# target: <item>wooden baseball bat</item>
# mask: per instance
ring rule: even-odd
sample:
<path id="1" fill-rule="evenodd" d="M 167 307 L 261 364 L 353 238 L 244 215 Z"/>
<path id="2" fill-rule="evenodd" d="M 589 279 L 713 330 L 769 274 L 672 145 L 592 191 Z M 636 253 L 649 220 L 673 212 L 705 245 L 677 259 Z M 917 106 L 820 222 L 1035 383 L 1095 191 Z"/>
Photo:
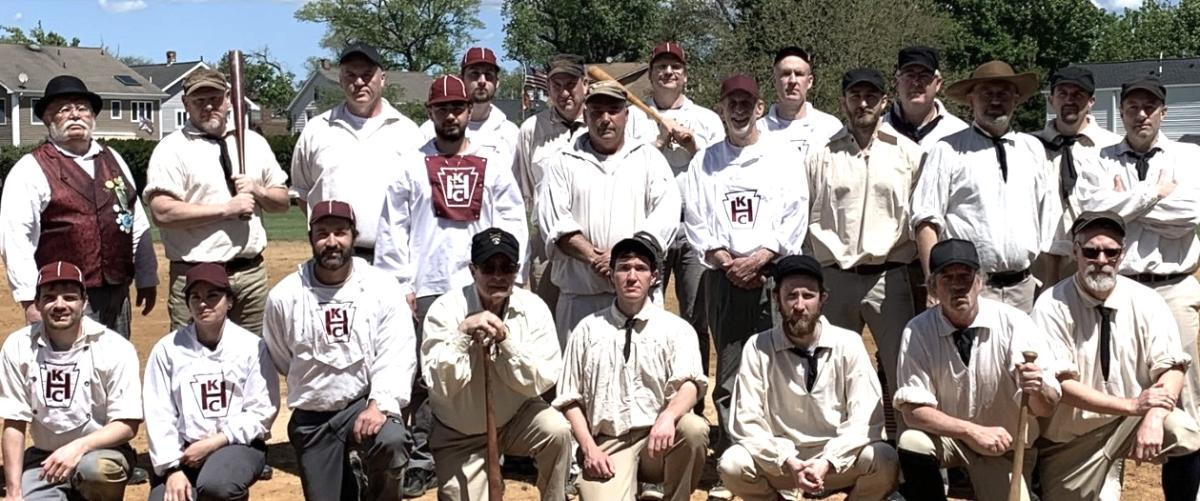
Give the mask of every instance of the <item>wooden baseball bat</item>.
<path id="1" fill-rule="evenodd" d="M 595 81 L 611 80 L 615 82 L 624 90 L 629 101 L 652 118 L 660 125 L 666 127 L 663 117 L 658 112 L 647 105 L 616 79 L 600 68 L 596 66 L 589 66 L 587 69 L 588 76 Z"/>
<path id="2" fill-rule="evenodd" d="M 497 428 L 496 428 L 494 407 L 490 373 L 492 369 L 492 361 L 490 355 L 490 345 L 483 343 L 479 343 L 483 364 L 483 375 L 485 398 L 486 453 L 485 458 L 485 468 L 488 484 L 488 501 L 502 501 L 504 493 L 503 481 L 500 469 L 500 459 Z"/>
<path id="3" fill-rule="evenodd" d="M 1028 403 L 1028 395 L 1023 394 L 1021 400 L 1020 415 L 1017 430 L 1017 436 L 1015 442 L 1009 492 L 1007 501 L 1020 501 L 1022 497 L 1024 452 L 1029 418 Z M 1034 363 L 1039 355 L 1031 350 L 1022 352 L 1024 363 Z"/>
<path id="4" fill-rule="evenodd" d="M 234 49 L 229 52 L 231 105 L 234 122 L 234 132 L 236 144 L 236 150 L 239 163 L 238 168 L 239 174 L 245 175 L 246 171 L 245 164 L 245 151 L 246 117 L 243 83 L 243 57 L 240 50 Z"/>

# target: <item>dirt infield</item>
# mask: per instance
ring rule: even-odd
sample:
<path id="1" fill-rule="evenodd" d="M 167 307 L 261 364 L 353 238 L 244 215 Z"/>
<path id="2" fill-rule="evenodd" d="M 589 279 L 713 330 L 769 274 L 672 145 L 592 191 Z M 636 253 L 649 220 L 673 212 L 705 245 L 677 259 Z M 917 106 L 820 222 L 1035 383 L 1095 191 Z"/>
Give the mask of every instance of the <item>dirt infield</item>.
<path id="1" fill-rule="evenodd" d="M 285 405 L 273 427 L 269 448 L 268 461 L 275 469 L 274 479 L 257 483 L 252 489 L 252 498 L 266 500 L 289 500 L 302 498 L 293 451 L 286 441 L 286 424 L 290 414 Z M 166 289 L 166 262 L 160 258 L 160 294 L 158 306 L 149 316 L 143 317 L 136 313 L 133 322 L 133 340 L 143 364 L 155 342 L 167 333 L 169 322 L 166 311 L 166 300 L 162 295 Z M 1152 465 L 1137 465 L 1128 461 L 1127 467 L 1124 499 L 1128 501 L 1148 501 L 1162 498 L 1159 483 L 1159 467 Z M 273 284 L 295 270 L 297 265 L 309 256 L 309 248 L 302 242 L 272 243 L 265 253 L 270 280 Z M 23 313 L 11 300 L 0 300 L 0 332 L 10 333 L 23 325 Z M 506 480 L 506 499 L 517 501 L 529 501 L 539 499 L 530 478 Z M 140 431 L 133 443 L 140 453 L 139 462 L 148 467 L 147 444 L 144 431 Z M 148 486 L 130 486 L 125 499 L 142 500 L 147 498 Z M 12 298 L 6 281 L 0 281 L 0 298 Z M 709 485 L 715 478 L 711 462 L 701 486 Z M 694 501 L 705 500 L 704 492 L 698 490 L 690 497 Z M 717 422 L 711 406 L 707 405 L 707 417 L 711 423 Z M 437 499 L 432 491 L 418 499 L 425 501 Z M 868 336 L 867 343 L 870 350 L 874 351 L 874 344 Z M 668 299 L 668 306 L 674 306 L 673 293 Z M 159 257 L 163 255 L 160 245 L 157 250 Z M 843 499 L 839 496 L 828 499 Z"/>

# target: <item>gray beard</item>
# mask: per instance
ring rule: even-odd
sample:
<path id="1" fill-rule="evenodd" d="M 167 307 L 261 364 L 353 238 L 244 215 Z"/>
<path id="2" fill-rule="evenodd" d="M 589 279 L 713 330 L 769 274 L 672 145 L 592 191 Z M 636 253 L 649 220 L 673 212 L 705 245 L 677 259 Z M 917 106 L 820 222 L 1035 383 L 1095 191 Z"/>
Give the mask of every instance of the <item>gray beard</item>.
<path id="1" fill-rule="evenodd" d="M 65 125 L 61 126 L 51 122 L 48 126 L 48 134 L 51 141 L 56 144 L 61 144 L 69 140 Z M 90 142 L 92 135 L 92 125 L 87 126 L 86 140 Z"/>

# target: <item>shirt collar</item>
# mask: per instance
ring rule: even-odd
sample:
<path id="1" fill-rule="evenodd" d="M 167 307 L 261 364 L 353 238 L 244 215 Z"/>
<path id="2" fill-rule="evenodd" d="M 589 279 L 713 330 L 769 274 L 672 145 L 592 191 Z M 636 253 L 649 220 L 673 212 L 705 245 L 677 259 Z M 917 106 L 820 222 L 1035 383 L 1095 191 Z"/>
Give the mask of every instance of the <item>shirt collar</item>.
<path id="1" fill-rule="evenodd" d="M 883 141 L 889 144 L 896 144 L 898 141 L 899 134 L 894 127 L 881 119 L 874 135 L 875 139 Z M 849 131 L 848 126 L 844 125 L 831 139 L 830 142 L 847 141 L 857 146 L 857 143 L 852 133 Z"/>
<path id="2" fill-rule="evenodd" d="M 201 353 L 206 355 L 220 353 L 224 344 L 225 337 L 230 331 L 232 325 L 236 325 L 228 317 L 224 322 L 221 339 L 217 343 L 216 347 L 211 350 L 200 342 L 194 320 L 189 322 L 186 326 L 183 327 L 183 332 L 189 344 L 189 348 L 195 352 Z"/>
<path id="3" fill-rule="evenodd" d="M 978 304 L 978 310 L 976 316 L 967 328 L 975 328 L 981 333 L 990 332 L 995 324 L 995 312 L 989 300 L 981 296 L 977 298 Z M 937 329 L 939 337 L 948 337 L 958 330 L 943 314 L 941 305 L 938 305 L 936 314 L 937 322 Z"/>
<path id="4" fill-rule="evenodd" d="M 194 138 L 212 139 L 212 136 L 197 127 L 188 119 L 182 130 L 185 135 Z M 226 123 L 225 131 L 221 137 L 227 136 L 233 132 L 233 124 L 232 119 L 228 119 Z"/>
<path id="5" fill-rule="evenodd" d="M 644 324 L 650 320 L 653 315 L 654 311 L 658 306 L 651 301 L 647 296 L 645 303 L 639 312 L 632 317 L 640 323 Z M 624 326 L 625 322 L 630 318 L 620 311 L 614 301 L 608 310 L 608 316 L 617 326 Z"/>
<path id="6" fill-rule="evenodd" d="M 397 110 L 386 100 L 381 100 L 381 110 L 379 115 L 375 117 L 370 117 L 365 119 L 382 119 L 386 122 L 393 122 L 405 116 Z M 329 122 L 348 124 L 348 120 L 347 116 L 351 114 L 344 101 L 334 108 L 329 117 Z"/>
<path id="7" fill-rule="evenodd" d="M 82 155 L 77 155 L 61 147 L 52 141 L 51 142 L 55 149 L 59 151 L 63 156 L 74 159 L 91 159 L 100 153 L 102 148 L 100 144 L 93 139 L 90 144 L 89 149 Z"/>
<path id="8" fill-rule="evenodd" d="M 991 141 L 995 139 L 994 137 L 974 121 L 972 121 L 971 126 L 977 133 Z M 1014 142 L 1016 132 L 1010 127 L 1001 137 L 1006 142 Z"/>
<path id="9" fill-rule="evenodd" d="M 108 329 L 105 325 L 91 319 L 90 317 L 84 316 L 81 320 L 82 325 L 81 334 L 74 342 L 70 349 L 73 349 L 87 343 L 91 342 L 93 338 L 103 334 Z M 50 346 L 42 329 L 43 323 L 39 322 L 33 325 L 31 329 L 31 336 L 36 344 L 42 347 L 49 348 Z"/>
<path id="10" fill-rule="evenodd" d="M 467 306 L 467 316 L 484 311 L 484 309 L 478 293 L 473 282 L 463 287 L 460 291 L 465 295 Z M 505 303 L 503 319 L 511 318 L 519 314 L 515 298 L 517 294 L 515 286 Z"/>
<path id="11" fill-rule="evenodd" d="M 1122 156 L 1128 154 L 1142 155 L 1143 153 L 1138 152 L 1132 148 L 1127 139 L 1128 138 L 1123 138 L 1121 142 L 1117 146 L 1117 153 Z M 1160 136 L 1156 138 L 1155 142 L 1149 151 L 1157 150 L 1163 150 L 1166 142 L 1165 138 L 1160 135 Z"/>
<path id="12" fill-rule="evenodd" d="M 803 117 L 792 120 L 784 119 L 778 115 L 778 104 L 773 104 L 770 106 L 769 111 L 766 115 L 767 120 L 784 126 L 793 123 L 806 123 L 810 121 L 815 111 L 809 102 L 805 101 L 802 106 Z"/>

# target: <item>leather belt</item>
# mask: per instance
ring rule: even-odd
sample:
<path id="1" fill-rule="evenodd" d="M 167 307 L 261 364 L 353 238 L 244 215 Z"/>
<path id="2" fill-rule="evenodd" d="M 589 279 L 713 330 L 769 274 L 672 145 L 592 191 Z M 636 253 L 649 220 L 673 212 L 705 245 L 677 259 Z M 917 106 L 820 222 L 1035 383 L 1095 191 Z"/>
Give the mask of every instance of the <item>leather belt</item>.
<path id="1" fill-rule="evenodd" d="M 252 257 L 246 258 L 235 258 L 223 263 L 227 273 L 231 274 L 246 271 L 257 267 L 262 264 L 264 260 L 261 253 Z M 171 261 L 172 264 L 190 267 L 201 263 L 181 261 Z"/>
<path id="2" fill-rule="evenodd" d="M 1179 280 L 1185 278 L 1190 274 L 1186 273 L 1160 274 L 1150 273 L 1143 273 L 1139 274 L 1126 275 L 1126 277 L 1143 284 L 1152 284 L 1168 282 Z"/>
<path id="3" fill-rule="evenodd" d="M 876 275 L 899 267 L 906 266 L 906 263 L 894 262 L 888 261 L 881 264 L 872 264 L 860 265 L 844 268 L 836 264 L 833 267 L 839 270 L 860 275 Z"/>
<path id="4" fill-rule="evenodd" d="M 1023 270 L 1007 272 L 988 273 L 987 285 L 994 287 L 1007 287 L 1018 284 L 1030 276 L 1031 272 L 1028 268 Z"/>

